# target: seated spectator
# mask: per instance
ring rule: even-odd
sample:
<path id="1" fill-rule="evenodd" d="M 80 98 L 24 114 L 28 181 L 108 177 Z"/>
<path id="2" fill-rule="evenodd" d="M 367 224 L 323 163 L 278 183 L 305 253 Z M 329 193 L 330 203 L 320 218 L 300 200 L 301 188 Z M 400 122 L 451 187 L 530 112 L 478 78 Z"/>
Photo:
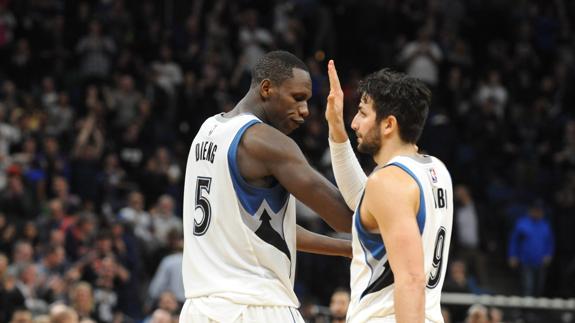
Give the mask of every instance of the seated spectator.
<path id="1" fill-rule="evenodd" d="M 463 261 L 454 259 L 450 264 L 448 274 L 445 281 L 444 287 L 444 291 L 448 292 L 463 293 L 469 293 L 480 294 L 483 292 L 477 285 L 474 278 L 469 276 L 467 272 L 467 266 Z"/>

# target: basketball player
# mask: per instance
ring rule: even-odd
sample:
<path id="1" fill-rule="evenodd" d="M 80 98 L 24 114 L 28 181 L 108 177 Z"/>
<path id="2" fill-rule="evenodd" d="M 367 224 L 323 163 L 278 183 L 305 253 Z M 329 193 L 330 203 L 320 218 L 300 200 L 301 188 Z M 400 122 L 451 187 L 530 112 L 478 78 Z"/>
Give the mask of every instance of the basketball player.
<path id="1" fill-rule="evenodd" d="M 428 88 L 420 81 L 385 69 L 372 74 L 360 83 L 361 102 L 351 125 L 358 137 L 358 151 L 370 154 L 378 165 L 369 177 L 365 176 L 354 154 L 348 139 L 343 122 L 343 95 L 334 63 L 330 60 L 328 67 L 330 86 L 326 116 L 329 126 L 330 149 L 337 183 L 348 205 L 355 210 L 352 232 L 353 258 L 351 268 L 351 301 L 346 321 L 354 323 L 373 322 L 443 322 L 440 306 L 440 296 L 444 278 L 452 228 L 452 185 L 450 175 L 443 163 L 433 156 L 418 154 L 416 143 L 422 131 L 428 112 L 431 94 Z"/>
<path id="2" fill-rule="evenodd" d="M 297 309 L 299 302 L 293 290 L 297 236 L 297 250 L 333 255 L 351 255 L 351 242 L 317 235 L 296 226 L 295 211 L 295 197 L 322 216 L 331 227 L 338 231 L 350 232 L 352 214 L 338 190 L 309 165 L 298 146 L 287 135 L 302 124 L 309 113 L 307 101 L 311 96 L 311 79 L 306 65 L 293 55 L 282 51 L 267 53 L 252 69 L 252 83 L 248 92 L 232 111 L 211 117 L 204 122 L 192 143 L 187 163 L 184 196 L 184 232 L 183 277 L 186 300 L 180 316 L 180 322 L 304 322 Z"/>

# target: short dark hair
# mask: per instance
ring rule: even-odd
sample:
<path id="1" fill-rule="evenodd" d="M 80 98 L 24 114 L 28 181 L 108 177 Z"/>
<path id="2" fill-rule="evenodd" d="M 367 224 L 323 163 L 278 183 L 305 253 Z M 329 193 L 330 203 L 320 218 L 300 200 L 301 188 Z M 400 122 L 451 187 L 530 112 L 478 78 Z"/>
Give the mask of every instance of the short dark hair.
<path id="1" fill-rule="evenodd" d="M 298 58 L 294 55 L 286 51 L 272 51 L 261 57 L 251 71 L 252 80 L 250 85 L 253 87 L 257 85 L 265 79 L 269 79 L 274 85 L 279 85 L 288 79 L 293 77 L 293 68 L 297 68 L 309 72 L 308 67 Z"/>
<path id="2" fill-rule="evenodd" d="M 400 138 L 404 141 L 410 143 L 416 143 L 421 135 L 428 113 L 431 100 L 431 92 L 427 86 L 420 80 L 410 77 L 402 73 L 396 72 L 386 68 L 373 73 L 360 82 L 358 89 L 360 94 L 369 96 L 373 101 L 374 109 L 376 113 L 376 119 L 378 123 L 385 118 L 391 115 L 395 116 L 398 122 Z"/>

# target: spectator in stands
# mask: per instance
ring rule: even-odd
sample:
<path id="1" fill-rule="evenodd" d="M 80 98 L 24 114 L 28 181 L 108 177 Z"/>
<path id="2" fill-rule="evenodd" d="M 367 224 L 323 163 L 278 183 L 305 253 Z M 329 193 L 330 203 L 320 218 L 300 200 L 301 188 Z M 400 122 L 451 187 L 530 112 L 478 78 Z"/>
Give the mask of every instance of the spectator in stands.
<path id="1" fill-rule="evenodd" d="M 150 284 L 148 294 L 153 301 L 157 300 L 163 292 L 168 291 L 175 295 L 180 303 L 184 303 L 185 299 L 182 276 L 182 262 L 183 236 L 180 229 L 173 229 L 169 234 L 172 241 L 171 249 L 172 247 L 171 254 L 170 254 L 163 258 Z"/>
<path id="2" fill-rule="evenodd" d="M 488 310 L 485 306 L 478 304 L 476 304 L 471 306 L 468 310 L 468 314 L 465 323 L 490 323 L 490 321 L 488 315 Z"/>
<path id="3" fill-rule="evenodd" d="M 508 255 L 510 268 L 520 268 L 522 291 L 525 296 L 541 296 L 545 288 L 545 281 L 547 277 L 546 269 L 551 262 L 555 248 L 555 238 L 550 224 L 545 218 L 545 207 L 542 200 L 536 199 L 531 205 L 527 214 L 518 219 L 510 235 Z"/>
<path id="4" fill-rule="evenodd" d="M 28 241 L 24 240 L 18 240 L 14 245 L 12 255 L 12 261 L 9 267 L 10 274 L 14 275 L 18 275 L 22 271 L 24 267 L 33 262 L 35 254 L 32 244 Z"/>
<path id="5" fill-rule="evenodd" d="M 92 214 L 81 214 L 76 222 L 67 229 L 65 235 L 65 244 L 66 256 L 71 261 L 76 261 L 86 254 L 92 248 L 93 236 L 97 228 L 96 220 Z"/>
<path id="6" fill-rule="evenodd" d="M 59 230 L 65 232 L 74 222 L 76 220 L 75 217 L 67 214 L 66 213 L 61 201 L 56 198 L 49 201 L 47 207 L 47 214 L 42 215 L 37 221 L 36 224 L 40 233 L 40 239 L 44 241 L 48 240 L 52 229 Z"/>
<path id="7" fill-rule="evenodd" d="M 486 80 L 480 84 L 476 94 L 476 98 L 480 107 L 488 100 L 493 100 L 493 107 L 495 114 L 499 119 L 503 119 L 505 117 L 507 101 L 508 101 L 508 92 L 506 88 L 502 85 L 501 80 L 500 73 L 496 70 L 491 70 L 488 74 Z"/>
<path id="8" fill-rule="evenodd" d="M 338 288 L 333 292 L 329 306 L 331 318 L 331 323 L 342 323 L 346 322 L 346 316 L 350 301 L 350 295 L 348 290 L 343 288 Z"/>
<path id="9" fill-rule="evenodd" d="M 90 22 L 88 30 L 88 34 L 83 36 L 79 41 L 76 47 L 76 51 L 81 59 L 81 73 L 84 78 L 88 80 L 95 80 L 100 81 L 108 78 L 111 66 L 111 57 L 116 51 L 116 46 L 113 40 L 102 33 L 102 24 L 95 20 Z"/>
<path id="10" fill-rule="evenodd" d="M 150 251 L 155 249 L 157 245 L 152 232 L 152 220 L 150 215 L 144 208 L 144 200 L 143 196 L 140 192 L 134 191 L 129 194 L 128 199 L 128 205 L 120 210 L 119 215 L 119 219 L 125 222 L 134 233 L 136 237 L 142 241 L 147 251 Z"/>
<path id="11" fill-rule="evenodd" d="M 78 196 L 70 192 L 68 182 L 66 178 L 62 176 L 57 176 L 53 178 L 51 192 L 52 196 L 59 199 L 63 206 L 64 210 L 66 214 L 73 214 L 79 210 L 80 204 L 80 200 Z"/>
<path id="12" fill-rule="evenodd" d="M 19 309 L 15 311 L 14 311 L 12 315 L 11 319 L 9 323 L 31 323 L 33 322 L 33 318 L 32 314 L 29 310 L 25 309 Z"/>
<path id="13" fill-rule="evenodd" d="M 489 316 L 490 320 L 489 323 L 502 323 L 504 322 L 503 319 L 504 318 L 503 311 L 498 308 L 494 307 L 491 307 L 489 310 Z"/>
<path id="14" fill-rule="evenodd" d="M 22 176 L 20 174 L 20 170 L 14 168 L 14 173 L 9 177 L 7 187 L 3 194 L 0 195 L 0 210 L 6 215 L 9 222 L 19 225 L 22 225 L 25 220 L 33 219 L 35 211 L 34 199 L 31 193 L 25 186 Z"/>
<path id="15" fill-rule="evenodd" d="M 469 276 L 467 272 L 467 268 L 466 263 L 460 260 L 455 259 L 450 262 L 448 274 L 445 281 L 444 290 L 447 292 L 464 293 L 468 293 L 481 294 L 482 290 L 478 287 L 476 282 L 474 278 Z"/>
<path id="16" fill-rule="evenodd" d="M 432 39 L 432 31 L 430 26 L 425 26 L 419 30 L 417 39 L 405 45 L 400 54 L 399 59 L 400 63 L 405 66 L 405 70 L 409 76 L 417 78 L 427 83 L 433 88 L 439 83 L 439 66 L 443 57 L 441 49 Z"/>
<path id="17" fill-rule="evenodd" d="M 70 307 L 63 304 L 56 304 L 50 308 L 49 314 L 51 323 L 78 323 L 79 319 L 78 315 L 75 310 Z"/>
<path id="18" fill-rule="evenodd" d="M 522 291 L 525 296 L 542 296 L 545 287 L 546 271 L 554 255 L 554 233 L 549 223 L 545 218 L 545 207 L 541 199 L 536 199 L 530 206 L 527 214 L 518 219 L 510 235 L 508 252 L 509 264 L 512 268 L 520 268 Z"/>
<path id="19" fill-rule="evenodd" d="M 168 233 L 173 230 L 183 231 L 182 218 L 175 215 L 175 210 L 174 199 L 168 195 L 162 195 L 158 200 L 155 207 L 151 211 L 152 225 L 155 238 L 161 247 L 168 244 Z"/>
<path id="20" fill-rule="evenodd" d="M 480 222 L 478 212 L 469 188 L 464 185 L 459 185 L 455 187 L 455 201 L 456 205 L 455 212 L 455 235 L 457 238 L 456 246 L 458 255 L 467 265 L 471 267 L 471 271 L 482 283 L 486 283 L 486 271 L 484 261 L 484 257 L 480 248 Z"/>
<path id="21" fill-rule="evenodd" d="M 126 128 L 130 123 L 136 119 L 138 112 L 138 104 L 143 98 L 142 94 L 136 89 L 132 76 L 128 75 L 122 75 L 118 77 L 116 82 L 118 83 L 114 89 L 105 92 L 106 105 L 109 107 L 111 113 L 114 117 L 113 124 L 116 129 L 122 130 Z"/>
<path id="22" fill-rule="evenodd" d="M 18 274 L 18 279 L 16 282 L 16 287 L 24 297 L 27 310 L 28 309 L 36 314 L 46 312 L 48 308 L 48 304 L 45 300 L 41 298 L 40 287 L 41 287 L 38 278 L 37 265 L 30 263 L 24 265 Z"/>
<path id="23" fill-rule="evenodd" d="M 71 306 L 77 313 L 80 319 L 80 320 L 87 319 L 94 319 L 98 320 L 97 304 L 95 304 L 93 296 L 93 291 L 91 285 L 88 283 L 83 281 L 75 284 L 70 290 L 69 298 L 70 300 L 69 302 Z"/>

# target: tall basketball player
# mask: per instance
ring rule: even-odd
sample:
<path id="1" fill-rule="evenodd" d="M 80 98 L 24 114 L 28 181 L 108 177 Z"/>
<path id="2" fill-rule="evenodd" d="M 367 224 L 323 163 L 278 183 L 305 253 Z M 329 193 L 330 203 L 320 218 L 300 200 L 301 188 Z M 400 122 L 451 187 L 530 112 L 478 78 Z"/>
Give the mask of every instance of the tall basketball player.
<path id="1" fill-rule="evenodd" d="M 231 112 L 214 116 L 206 120 L 193 141 L 187 163 L 184 196 L 184 231 L 183 276 L 186 300 L 180 316 L 180 322 L 304 322 L 297 310 L 299 303 L 293 290 L 296 252 L 296 230 L 298 250 L 333 255 L 352 255 L 350 242 L 317 235 L 296 226 L 295 215 L 295 197 L 320 214 L 336 231 L 350 231 L 352 214 L 338 190 L 311 167 L 296 144 L 287 135 L 302 124 L 309 113 L 307 103 L 311 95 L 311 80 L 306 65 L 293 55 L 282 51 L 267 53 L 253 68 L 251 88 Z"/>
<path id="2" fill-rule="evenodd" d="M 416 144 L 421 134 L 428 112 L 431 96 L 429 89 L 421 81 L 385 69 L 372 74 L 360 83 L 361 102 L 351 125 L 357 136 L 359 151 L 371 155 L 378 165 L 369 177 L 365 176 L 351 148 L 343 122 L 343 95 L 333 61 L 329 61 L 328 68 L 331 89 L 326 112 L 330 134 L 330 147 L 334 171 L 338 185 L 348 205 L 355 210 L 352 233 L 353 258 L 351 268 L 351 300 L 346 321 L 354 323 L 371 322 L 443 322 L 440 305 L 440 296 L 445 274 L 452 229 L 452 184 L 450 175 L 444 164 L 435 157 L 419 154 Z"/>

